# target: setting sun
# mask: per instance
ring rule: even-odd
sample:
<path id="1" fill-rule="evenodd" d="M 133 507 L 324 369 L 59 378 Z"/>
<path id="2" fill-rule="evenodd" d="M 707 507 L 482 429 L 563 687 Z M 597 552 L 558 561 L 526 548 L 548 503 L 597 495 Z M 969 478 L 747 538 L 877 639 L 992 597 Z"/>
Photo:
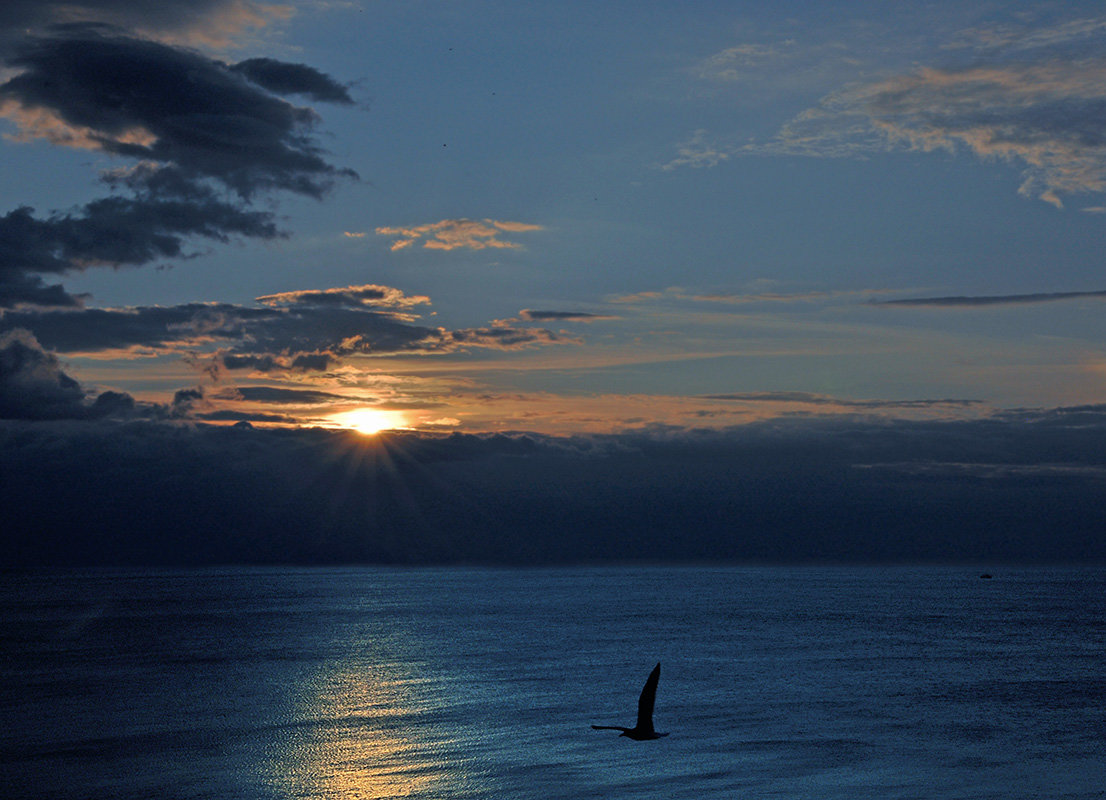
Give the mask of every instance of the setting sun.
<path id="1" fill-rule="evenodd" d="M 407 419 L 402 412 L 370 408 L 360 408 L 335 414 L 329 417 L 337 426 L 355 430 L 363 434 L 374 434 L 383 430 L 407 427 Z"/>

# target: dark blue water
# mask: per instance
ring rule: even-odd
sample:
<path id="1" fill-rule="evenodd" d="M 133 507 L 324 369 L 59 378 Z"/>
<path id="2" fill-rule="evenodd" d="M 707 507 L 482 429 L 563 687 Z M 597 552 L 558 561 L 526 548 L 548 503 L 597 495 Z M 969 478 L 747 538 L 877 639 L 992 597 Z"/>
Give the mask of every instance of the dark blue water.
<path id="1" fill-rule="evenodd" d="M 60 573 L 0 576 L 0 780 L 3 796 L 14 798 L 899 798 L 1105 798 L 1106 788 L 1106 571 L 1085 569 L 1001 569 L 992 581 L 964 568 L 620 568 L 523 571 L 342 569 Z M 655 724 L 670 737 L 639 743 L 588 727 L 592 723 L 632 725 L 641 684 L 656 660 L 663 662 Z"/>

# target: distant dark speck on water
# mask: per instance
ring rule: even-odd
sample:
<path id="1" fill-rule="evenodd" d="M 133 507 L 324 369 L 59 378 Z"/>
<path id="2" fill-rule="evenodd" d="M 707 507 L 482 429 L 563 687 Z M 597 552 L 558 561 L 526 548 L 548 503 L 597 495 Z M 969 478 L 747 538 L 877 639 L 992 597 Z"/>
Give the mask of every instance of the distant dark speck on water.
<path id="1" fill-rule="evenodd" d="M 988 580 L 993 578 L 994 577 L 990 574 L 988 573 L 984 573 L 980 575 L 981 580 L 982 579 L 986 579 Z"/>

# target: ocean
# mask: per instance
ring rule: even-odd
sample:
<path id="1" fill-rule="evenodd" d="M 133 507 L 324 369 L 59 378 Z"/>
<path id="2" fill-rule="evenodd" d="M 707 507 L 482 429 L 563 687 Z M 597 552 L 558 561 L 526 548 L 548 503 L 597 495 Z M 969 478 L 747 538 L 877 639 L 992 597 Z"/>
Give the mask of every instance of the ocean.
<path id="1" fill-rule="evenodd" d="M 101 570 L 0 574 L 0 794 L 8 798 L 574 798 L 842 798 L 1003 798 L 1106 798 L 1106 569 L 993 567 L 991 580 L 968 567 L 653 567 L 545 569 L 235 568 L 201 570 Z M 656 662 L 662 666 L 654 723 L 669 737 L 638 743 L 590 724 L 633 725 L 641 685 Z"/>

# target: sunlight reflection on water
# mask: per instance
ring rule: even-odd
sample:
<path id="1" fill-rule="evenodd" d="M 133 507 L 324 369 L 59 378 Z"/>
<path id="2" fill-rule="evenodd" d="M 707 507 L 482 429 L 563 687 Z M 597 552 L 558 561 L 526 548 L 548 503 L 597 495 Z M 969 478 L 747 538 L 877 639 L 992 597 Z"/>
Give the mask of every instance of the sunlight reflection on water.
<path id="1" fill-rule="evenodd" d="M 482 774 L 468 754 L 477 742 L 454 727 L 442 710 L 450 706 L 440 680 L 417 674 L 422 665 L 413 659 L 374 663 L 353 660 L 332 671 L 323 670 L 303 691 L 296 716 L 305 723 L 283 743 L 283 753 L 269 765 L 269 783 L 281 796 L 353 800 L 364 798 L 390 798 L 491 796 L 493 787 L 487 774 Z"/>

